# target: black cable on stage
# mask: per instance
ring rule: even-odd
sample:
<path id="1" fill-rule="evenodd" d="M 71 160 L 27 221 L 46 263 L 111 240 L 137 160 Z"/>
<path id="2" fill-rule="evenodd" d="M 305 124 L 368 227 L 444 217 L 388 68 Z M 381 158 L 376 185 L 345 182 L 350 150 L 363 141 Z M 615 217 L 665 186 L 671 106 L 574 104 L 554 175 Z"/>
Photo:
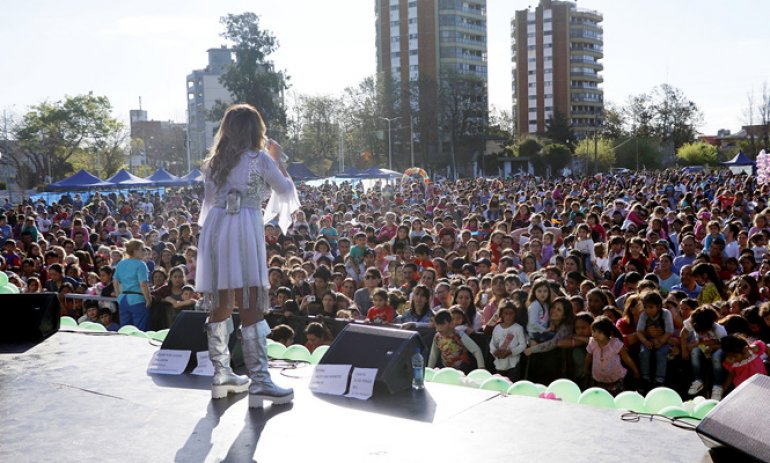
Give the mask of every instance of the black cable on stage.
<path id="1" fill-rule="evenodd" d="M 621 415 L 620 420 L 634 423 L 639 422 L 645 419 L 651 422 L 656 421 L 666 422 L 678 428 L 690 431 L 695 431 L 697 425 L 691 422 L 693 420 L 700 421 L 700 419 L 688 416 L 686 417 L 675 417 L 673 418 L 658 414 L 637 412 L 626 412 Z"/>

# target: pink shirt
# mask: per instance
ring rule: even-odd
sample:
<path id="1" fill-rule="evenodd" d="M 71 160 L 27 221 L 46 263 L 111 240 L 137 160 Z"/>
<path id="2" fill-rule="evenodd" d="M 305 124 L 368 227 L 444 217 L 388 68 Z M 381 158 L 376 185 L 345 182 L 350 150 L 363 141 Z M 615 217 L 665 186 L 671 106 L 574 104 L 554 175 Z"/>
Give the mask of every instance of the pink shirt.
<path id="1" fill-rule="evenodd" d="M 611 338 L 606 346 L 602 347 L 592 338 L 590 338 L 587 348 L 588 353 L 592 354 L 592 376 L 596 381 L 604 383 L 613 383 L 623 379 L 626 374 L 626 370 L 622 365 L 619 353 L 624 348 L 623 341 L 617 338 Z"/>
<path id="2" fill-rule="evenodd" d="M 723 365 L 726 370 L 734 373 L 733 383 L 736 387 L 748 379 L 755 374 L 767 374 L 764 364 L 761 357 L 766 352 L 766 345 L 761 341 L 757 340 L 751 344 L 759 347 L 758 353 L 751 352 L 750 357 L 738 363 L 732 363 L 724 362 Z"/>

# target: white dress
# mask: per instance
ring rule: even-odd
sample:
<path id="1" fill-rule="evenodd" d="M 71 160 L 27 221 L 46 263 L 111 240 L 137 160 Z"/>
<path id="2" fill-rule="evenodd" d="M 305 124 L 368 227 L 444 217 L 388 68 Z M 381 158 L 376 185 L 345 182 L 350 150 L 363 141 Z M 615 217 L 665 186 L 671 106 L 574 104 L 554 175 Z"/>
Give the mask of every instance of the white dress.
<path id="1" fill-rule="evenodd" d="M 207 168 L 204 173 L 204 198 L 199 219 L 201 230 L 198 246 L 197 268 L 195 282 L 197 291 L 213 297 L 215 305 L 218 301 L 218 290 L 244 288 L 243 307 L 248 307 L 248 287 L 258 287 L 258 308 L 264 310 L 269 309 L 269 288 L 264 231 L 264 223 L 277 217 L 280 228 L 285 232 L 291 224 L 291 214 L 300 207 L 296 189 L 291 177 L 284 177 L 270 156 L 262 151 L 258 153 L 249 151 L 243 154 L 223 185 L 217 188 L 210 176 Z M 241 195 L 241 207 L 238 213 L 227 213 L 226 208 L 228 194 L 235 191 Z M 263 216 L 261 206 L 270 197 Z"/>

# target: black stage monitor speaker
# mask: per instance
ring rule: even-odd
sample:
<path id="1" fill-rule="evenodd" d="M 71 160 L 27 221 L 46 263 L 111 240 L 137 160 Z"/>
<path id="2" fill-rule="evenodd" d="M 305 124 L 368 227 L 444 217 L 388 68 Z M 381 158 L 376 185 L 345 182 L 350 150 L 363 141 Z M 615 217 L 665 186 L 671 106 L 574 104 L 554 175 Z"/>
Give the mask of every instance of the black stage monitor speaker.
<path id="1" fill-rule="evenodd" d="M 2 308 L 3 320 L 0 324 L 0 342 L 4 343 L 19 342 L 39 342 L 58 331 L 60 324 L 60 307 L 57 295 L 53 293 L 38 293 L 34 294 L 8 294 L 0 295 L 0 308 Z"/>
<path id="2" fill-rule="evenodd" d="M 697 432 L 705 444 L 710 447 L 718 447 L 723 446 L 738 450 L 760 461 L 770 461 L 770 428 L 767 423 L 765 411 L 770 407 L 770 377 L 763 375 L 756 375 L 743 383 L 721 401 L 701 422 L 697 427 Z"/>
<path id="3" fill-rule="evenodd" d="M 418 347 L 425 352 L 423 343 L 417 332 L 404 330 L 357 324 L 349 324 L 339 333 L 319 363 L 324 364 L 350 364 L 354 367 L 365 368 L 376 368 L 375 389 L 386 390 L 392 394 L 410 388 L 412 379 L 411 358 Z"/>
<path id="4" fill-rule="evenodd" d="M 196 352 L 208 351 L 207 336 L 205 330 L 205 323 L 209 312 L 183 310 L 177 316 L 165 339 L 162 344 L 161 349 L 182 350 L 190 350 L 192 353 L 185 372 L 191 372 L 197 365 Z M 242 355 L 236 334 L 240 326 L 240 316 L 234 312 L 233 317 L 235 332 L 230 336 L 229 347 L 231 352 L 232 362 L 235 366 L 242 365 Z"/>

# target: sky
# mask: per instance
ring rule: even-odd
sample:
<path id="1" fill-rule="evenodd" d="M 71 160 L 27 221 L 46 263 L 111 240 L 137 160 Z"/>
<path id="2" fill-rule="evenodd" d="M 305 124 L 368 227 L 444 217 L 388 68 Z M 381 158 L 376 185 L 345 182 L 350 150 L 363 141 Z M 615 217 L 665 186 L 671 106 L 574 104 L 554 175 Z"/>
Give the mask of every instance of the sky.
<path id="1" fill-rule="evenodd" d="M 185 0 L 133 0 L 127 3 L 98 0 L 27 0 L 3 2 L 0 35 L 0 110 L 17 117 L 31 105 L 91 91 L 109 97 L 118 118 L 127 121 L 129 110 L 139 108 L 139 96 L 151 119 L 186 121 L 185 77 L 193 70 L 206 66 L 206 49 L 225 44 L 219 18 L 229 13 L 254 12 L 261 17 L 261 26 L 273 32 L 281 45 L 272 58 L 278 68 L 286 70 L 291 78 L 291 93 L 334 96 L 376 72 L 374 0 Z M 763 83 L 770 81 L 770 39 L 765 22 L 770 16 L 770 0 L 580 0 L 577 6 L 600 11 L 604 17 L 604 100 L 622 105 L 630 95 L 646 92 L 664 82 L 679 88 L 703 110 L 705 121 L 700 132 L 713 135 L 719 127 L 737 131 L 745 121 L 748 92 L 761 93 Z M 538 0 L 487 0 L 489 99 L 493 107 L 511 110 L 510 21 L 515 11 L 536 5 Z"/>

